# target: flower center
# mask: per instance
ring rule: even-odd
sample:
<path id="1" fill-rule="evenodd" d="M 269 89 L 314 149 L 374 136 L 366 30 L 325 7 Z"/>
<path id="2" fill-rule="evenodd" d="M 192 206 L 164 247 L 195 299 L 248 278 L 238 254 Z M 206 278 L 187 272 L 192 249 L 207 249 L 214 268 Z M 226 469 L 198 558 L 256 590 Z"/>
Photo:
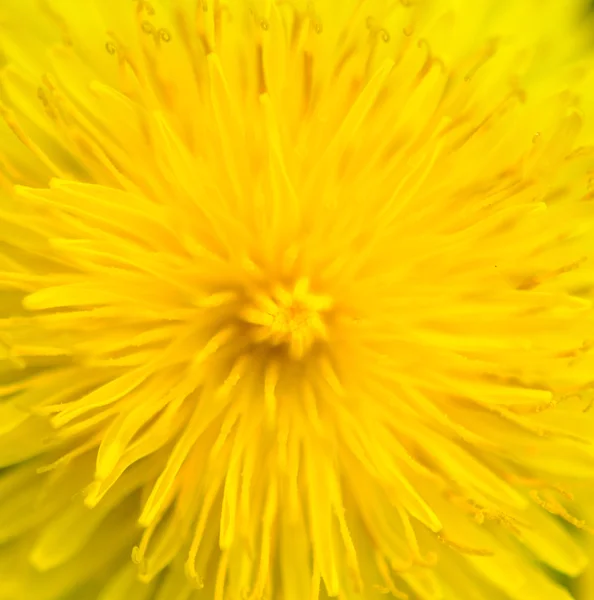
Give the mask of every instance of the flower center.
<path id="1" fill-rule="evenodd" d="M 300 359 L 309 351 L 316 342 L 326 339 L 327 335 L 326 321 L 328 312 L 332 307 L 333 303 L 330 297 L 310 292 L 309 280 L 304 278 L 297 281 L 292 288 L 278 284 L 269 292 L 259 292 L 252 295 L 250 303 L 240 314 L 242 320 L 250 324 L 253 328 L 250 334 L 255 341 L 269 343 L 274 346 L 286 345 L 290 358 Z"/>

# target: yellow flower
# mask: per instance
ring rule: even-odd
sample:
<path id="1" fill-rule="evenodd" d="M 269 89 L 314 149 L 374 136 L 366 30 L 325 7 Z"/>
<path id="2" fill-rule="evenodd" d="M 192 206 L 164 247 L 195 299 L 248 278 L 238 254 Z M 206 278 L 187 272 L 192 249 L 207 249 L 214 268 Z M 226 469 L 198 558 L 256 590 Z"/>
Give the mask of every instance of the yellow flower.
<path id="1" fill-rule="evenodd" d="M 593 86 L 586 63 L 585 5 L 575 0 L 86 0 L 3 0 L 0 9 L 2 60 L 0 101 L 0 600 L 290 600 L 404 598 L 427 600 L 563 600 L 571 597 L 550 574 L 580 575 L 588 561 L 578 539 L 561 521 L 589 530 L 573 497 L 594 477 L 593 297 L 594 173 Z"/>

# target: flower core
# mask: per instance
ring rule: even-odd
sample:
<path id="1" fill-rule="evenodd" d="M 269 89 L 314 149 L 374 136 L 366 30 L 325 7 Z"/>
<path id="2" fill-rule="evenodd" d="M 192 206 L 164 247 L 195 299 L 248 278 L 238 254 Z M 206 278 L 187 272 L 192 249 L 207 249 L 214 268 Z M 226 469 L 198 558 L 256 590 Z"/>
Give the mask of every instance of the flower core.
<path id="1" fill-rule="evenodd" d="M 283 345 L 287 347 L 289 356 L 294 359 L 302 359 L 317 341 L 324 340 L 327 335 L 324 315 L 332 308 L 332 302 L 330 298 L 312 293 L 309 289 L 308 279 L 300 279 L 291 290 L 279 285 L 273 288 L 270 294 L 255 294 L 250 300 L 250 304 L 240 314 L 242 320 L 253 326 L 249 334 L 254 341 L 261 342 L 265 341 L 275 346 Z"/>

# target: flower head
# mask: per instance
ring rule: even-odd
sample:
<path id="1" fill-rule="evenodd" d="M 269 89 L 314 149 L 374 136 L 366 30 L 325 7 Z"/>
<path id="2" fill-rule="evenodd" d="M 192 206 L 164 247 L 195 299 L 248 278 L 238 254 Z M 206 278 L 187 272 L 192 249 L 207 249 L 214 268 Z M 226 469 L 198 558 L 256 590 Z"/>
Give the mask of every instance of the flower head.
<path id="1" fill-rule="evenodd" d="M 0 248 L 0 498 L 0 600 L 101 600 L 374 598 L 563 600 L 570 597 L 540 565 L 574 576 L 584 569 L 587 557 L 560 521 L 588 530 L 571 495 L 594 475 L 592 388 L 594 329 L 592 252 L 594 147 L 588 112 L 593 89 L 586 66 L 578 60 L 588 46 L 579 2 L 415 0 L 256 0 L 100 0 L 75 6 L 70 0 L 14 1 L 0 7 L 4 59 L 0 82 Z"/>

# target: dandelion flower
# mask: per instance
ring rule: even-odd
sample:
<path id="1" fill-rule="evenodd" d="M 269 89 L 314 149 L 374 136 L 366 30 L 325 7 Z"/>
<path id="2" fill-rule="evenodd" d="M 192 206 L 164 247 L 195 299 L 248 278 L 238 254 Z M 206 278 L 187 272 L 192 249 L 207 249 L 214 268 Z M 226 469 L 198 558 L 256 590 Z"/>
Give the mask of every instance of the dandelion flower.
<path id="1" fill-rule="evenodd" d="M 583 59 L 590 44 L 583 24 L 585 4 L 548 0 L 227 0 L 4 0 L 0 9 L 0 565 L 0 600 L 316 600 L 321 599 L 568 600 L 554 573 L 575 577 L 586 568 L 587 557 L 572 529 L 590 531 L 575 494 L 594 478 L 593 295 L 594 175 L 593 84 Z"/>

